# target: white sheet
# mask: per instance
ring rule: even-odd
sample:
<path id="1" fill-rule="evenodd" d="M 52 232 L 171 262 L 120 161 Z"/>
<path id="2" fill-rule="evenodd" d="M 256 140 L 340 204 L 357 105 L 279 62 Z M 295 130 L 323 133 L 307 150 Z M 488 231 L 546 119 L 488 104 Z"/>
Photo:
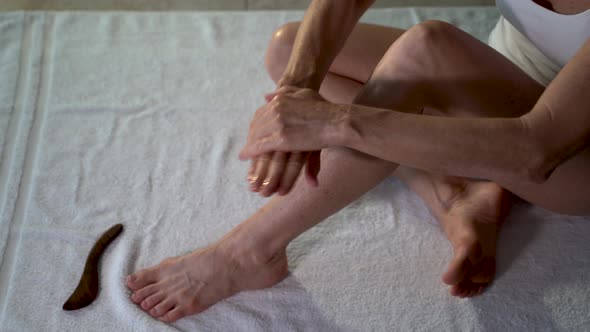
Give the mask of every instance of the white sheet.
<path id="1" fill-rule="evenodd" d="M 122 277 L 171 255 L 178 255 L 214 241 L 262 205 L 265 200 L 249 193 L 244 179 L 247 165 L 236 160 L 252 113 L 273 86 L 263 70 L 263 54 L 271 32 L 284 22 L 302 18 L 302 12 L 276 12 L 246 13 L 0 13 L 0 156 L 0 247 L 2 260 L 0 272 L 0 331 L 96 331 L 228 331 L 437 330 L 456 331 L 587 330 L 590 323 L 590 228 L 587 218 L 565 217 L 522 204 L 513 209 L 499 242 L 499 278 L 485 295 L 468 301 L 450 297 L 439 278 L 452 251 L 419 198 L 394 179 L 387 180 L 352 205 L 297 239 L 288 249 L 292 276 L 271 289 L 241 293 L 200 314 L 169 325 L 154 321 L 130 302 Z M 427 17 L 449 20 L 485 41 L 499 14 L 492 8 L 458 8 L 450 9 L 384 9 L 371 12 L 362 20 L 405 28 Z M 101 232 L 117 222 L 127 227 L 101 259 L 101 292 L 94 304 L 78 312 L 63 312 L 61 306 L 78 281 L 87 252 Z"/>

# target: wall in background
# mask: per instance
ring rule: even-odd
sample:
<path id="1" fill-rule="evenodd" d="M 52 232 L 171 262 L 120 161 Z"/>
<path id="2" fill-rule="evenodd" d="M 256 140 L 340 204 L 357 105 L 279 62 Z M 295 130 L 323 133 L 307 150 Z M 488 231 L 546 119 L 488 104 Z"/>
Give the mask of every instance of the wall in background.
<path id="1" fill-rule="evenodd" d="M 19 10 L 258 10 L 281 9 L 305 9 L 311 0 L 0 0 L 0 11 Z M 494 0 L 377 0 L 375 7 L 418 6 L 469 6 L 494 5 Z"/>

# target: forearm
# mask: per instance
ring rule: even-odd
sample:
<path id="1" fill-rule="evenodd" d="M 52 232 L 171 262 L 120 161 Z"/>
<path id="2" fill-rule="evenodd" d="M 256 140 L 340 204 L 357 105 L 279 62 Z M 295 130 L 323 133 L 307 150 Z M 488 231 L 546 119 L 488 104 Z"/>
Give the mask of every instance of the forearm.
<path id="1" fill-rule="evenodd" d="M 542 181 L 531 175 L 531 165 L 535 165 L 537 154 L 532 143 L 528 129 L 520 118 L 447 118 L 403 113 L 357 105 L 351 105 L 348 111 L 349 115 L 347 123 L 339 136 L 340 144 L 379 158 L 404 165 L 439 173 L 500 181 L 504 180 L 519 180 Z"/>
<path id="2" fill-rule="evenodd" d="M 348 129 L 338 131 L 345 134 L 337 136 L 345 143 L 341 144 L 389 161 L 441 173 L 511 182 L 529 181 L 539 183 L 546 181 L 557 167 L 587 147 L 590 142 L 590 100 L 587 96 L 590 82 L 590 41 L 589 39 L 547 88 L 531 111 L 519 118 L 444 118 L 402 113 L 356 105 L 350 106 L 347 125 L 338 127 Z"/>
<path id="3" fill-rule="evenodd" d="M 285 71 L 279 82 L 279 86 L 288 85 L 318 90 L 332 62 L 341 49 L 352 30 L 362 15 L 375 0 L 314 0 L 310 5 L 301 24 L 295 40 L 291 56 Z"/>

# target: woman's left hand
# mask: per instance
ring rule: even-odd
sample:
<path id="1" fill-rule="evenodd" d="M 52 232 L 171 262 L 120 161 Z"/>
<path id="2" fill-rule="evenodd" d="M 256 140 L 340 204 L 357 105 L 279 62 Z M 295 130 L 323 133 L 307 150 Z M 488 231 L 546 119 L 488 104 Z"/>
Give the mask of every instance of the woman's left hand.
<path id="1" fill-rule="evenodd" d="M 294 152 L 317 151 L 330 146 L 337 140 L 342 125 L 346 123 L 347 113 L 344 106 L 329 103 L 314 90 L 285 86 L 278 90 L 271 101 L 257 110 L 250 125 L 247 143 L 239 155 L 242 160 L 252 159 L 268 152 Z"/>

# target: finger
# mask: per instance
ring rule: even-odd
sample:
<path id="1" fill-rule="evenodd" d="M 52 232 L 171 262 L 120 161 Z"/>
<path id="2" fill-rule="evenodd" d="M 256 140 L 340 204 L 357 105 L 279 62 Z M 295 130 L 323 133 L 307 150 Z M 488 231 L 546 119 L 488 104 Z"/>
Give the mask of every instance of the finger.
<path id="1" fill-rule="evenodd" d="M 264 97 L 267 102 L 269 102 L 273 100 L 275 96 L 279 95 L 278 94 L 277 92 L 273 92 L 273 93 L 264 94 L 266 95 Z"/>
<path id="2" fill-rule="evenodd" d="M 285 86 L 281 86 L 276 92 L 278 94 L 284 94 L 293 93 L 298 91 L 302 89 L 294 86 L 287 85 L 283 85 Z"/>
<path id="3" fill-rule="evenodd" d="M 287 153 L 283 152 L 275 152 L 271 161 L 269 167 L 266 177 L 263 182 L 260 191 L 263 196 L 267 197 L 273 194 L 279 186 L 283 173 L 284 173 L 287 159 Z"/>
<path id="4" fill-rule="evenodd" d="M 278 191 L 280 195 L 285 195 L 290 192 L 303 166 L 304 160 L 304 155 L 301 153 L 292 153 L 287 161 L 284 173 L 281 180 L 279 191 Z"/>
<path id="5" fill-rule="evenodd" d="M 250 167 L 248 171 L 247 179 L 250 184 L 251 184 L 256 181 L 256 167 L 258 158 L 253 158 L 250 164 Z"/>
<path id="6" fill-rule="evenodd" d="M 256 132 L 260 138 L 260 132 L 261 128 L 268 127 L 268 125 L 273 123 L 273 120 L 275 120 L 276 116 L 275 112 L 273 112 L 275 106 L 269 102 L 264 105 L 255 111 L 249 126 L 249 136 L 252 136 L 252 132 Z M 268 132 L 268 130 L 265 131 Z"/>
<path id="7" fill-rule="evenodd" d="M 281 87 L 277 90 L 271 93 L 267 93 L 264 97 L 267 102 L 269 102 L 273 100 L 277 95 L 282 94 L 292 93 L 298 91 L 299 89 L 295 87 L 291 86 L 285 86 Z"/>
<path id="8" fill-rule="evenodd" d="M 247 142 L 239 154 L 239 160 L 246 160 L 254 158 L 264 153 L 277 151 L 278 150 L 271 147 L 279 145 L 282 140 L 280 138 L 281 126 L 282 125 L 275 120 L 268 118 L 268 119 L 257 121 L 253 120 L 250 127 Z M 264 148 L 264 152 L 261 152 L 260 148 Z M 281 149 L 282 151 L 287 152 L 287 149 Z"/>
<path id="9" fill-rule="evenodd" d="M 254 140 L 249 140 L 246 144 L 242 150 L 239 155 L 240 160 L 246 160 L 258 157 L 264 154 L 270 153 L 274 151 L 280 151 L 287 152 L 288 150 L 281 145 L 277 135 L 270 135 L 265 137 Z"/>
<path id="10" fill-rule="evenodd" d="M 256 164 L 256 169 L 254 173 L 255 178 L 251 183 L 250 189 L 255 192 L 258 192 L 266 176 L 266 175 L 270 161 L 272 158 L 272 153 L 268 153 L 270 154 L 265 154 L 259 157 Z"/>
<path id="11" fill-rule="evenodd" d="M 317 151 L 314 151 L 308 154 L 306 164 L 306 173 L 305 171 L 307 181 L 313 186 L 316 187 L 319 185 L 318 176 L 320 169 L 320 156 L 321 150 Z"/>

